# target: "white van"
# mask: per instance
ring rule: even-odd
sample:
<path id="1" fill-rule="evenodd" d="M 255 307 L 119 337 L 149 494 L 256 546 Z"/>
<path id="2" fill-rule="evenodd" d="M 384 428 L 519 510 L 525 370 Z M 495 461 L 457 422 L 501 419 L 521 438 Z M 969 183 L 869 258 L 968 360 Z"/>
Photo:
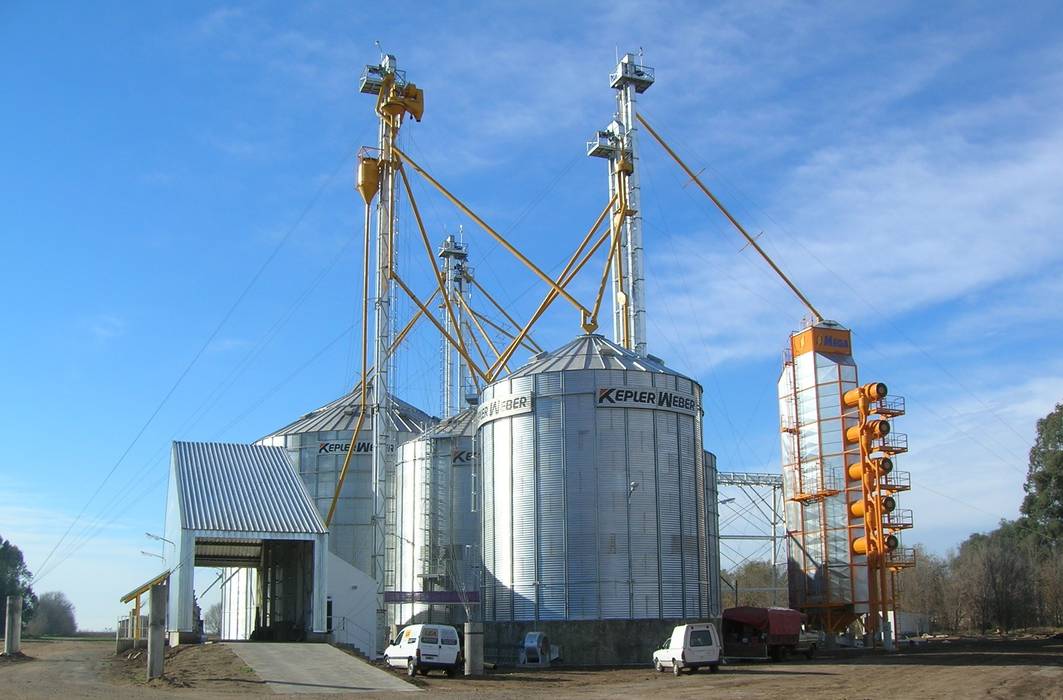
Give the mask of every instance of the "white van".
<path id="1" fill-rule="evenodd" d="M 386 649 L 384 653 L 385 664 L 406 669 L 408 675 L 412 677 L 418 672 L 425 676 L 430 669 L 443 669 L 449 678 L 461 669 L 463 662 L 457 630 L 452 626 L 432 624 L 416 624 L 405 627 Z"/>
<path id="2" fill-rule="evenodd" d="M 721 661 L 722 647 L 717 630 L 712 623 L 695 623 L 675 626 L 671 636 L 663 642 L 660 648 L 653 653 L 654 668 L 659 672 L 663 672 L 665 668 L 671 668 L 674 675 L 678 676 L 683 668 L 693 671 L 700 667 L 707 666 L 713 674 L 718 672 Z"/>

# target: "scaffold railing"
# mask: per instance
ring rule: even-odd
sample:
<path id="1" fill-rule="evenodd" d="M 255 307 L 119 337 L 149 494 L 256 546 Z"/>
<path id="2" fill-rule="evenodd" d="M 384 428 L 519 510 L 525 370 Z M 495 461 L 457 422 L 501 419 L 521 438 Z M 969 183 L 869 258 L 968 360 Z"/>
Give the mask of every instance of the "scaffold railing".
<path id="1" fill-rule="evenodd" d="M 897 570 L 907 568 L 914 567 L 916 563 L 916 555 L 914 547 L 899 547 L 887 555 L 887 565 L 890 569 Z"/>
<path id="2" fill-rule="evenodd" d="M 749 472 L 717 472 L 717 484 L 723 486 L 766 486 L 771 487 L 775 486 L 782 487 L 782 476 L 774 474 Z"/>
<path id="3" fill-rule="evenodd" d="M 883 518 L 883 526 L 888 529 L 895 530 L 907 529 L 913 527 L 913 514 L 911 510 L 905 509 L 901 509 L 885 515 Z"/>
<path id="4" fill-rule="evenodd" d="M 836 473 L 822 471 L 813 478 L 809 479 L 802 479 L 799 487 L 790 499 L 799 503 L 817 502 L 839 493 L 842 489 L 842 481 Z"/>
<path id="5" fill-rule="evenodd" d="M 902 433 L 893 433 L 891 432 L 876 443 L 875 449 L 889 455 L 893 455 L 903 453 L 908 451 L 908 438 L 906 434 Z"/>
<path id="6" fill-rule="evenodd" d="M 911 489 L 911 477 L 910 472 L 897 470 L 895 469 L 882 477 L 881 483 L 883 488 L 888 491 L 893 492 L 907 491 Z"/>
<path id="7" fill-rule="evenodd" d="M 906 411 L 905 401 L 904 397 L 898 397 L 888 396 L 881 399 L 871 402 L 868 411 L 870 413 L 877 414 L 884 417 L 894 417 L 904 415 Z"/>

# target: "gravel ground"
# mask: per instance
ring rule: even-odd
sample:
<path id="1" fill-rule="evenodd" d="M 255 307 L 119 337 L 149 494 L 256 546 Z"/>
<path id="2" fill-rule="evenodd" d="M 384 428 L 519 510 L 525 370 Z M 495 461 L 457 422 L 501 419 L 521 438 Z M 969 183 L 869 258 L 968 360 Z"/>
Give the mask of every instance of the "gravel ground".
<path id="1" fill-rule="evenodd" d="M 455 698 L 529 698 L 704 697 L 707 693 L 728 698 L 800 697 L 839 698 L 1048 698 L 1063 700 L 1063 639 L 1005 639 L 935 641 L 892 654 L 856 653 L 781 663 L 745 663 L 725 665 L 719 674 L 657 674 L 651 669 L 550 669 L 535 671 L 498 671 L 482 679 L 448 679 L 435 674 L 415 680 L 420 687 Z M 196 699 L 270 695 L 262 682 L 223 644 L 181 648 L 167 659 L 166 680 L 143 683 L 143 658 L 130 660 L 113 655 L 113 642 L 65 641 L 26 642 L 23 650 L 31 661 L 0 664 L 0 696 L 7 698 L 133 698 L 148 697 Z"/>

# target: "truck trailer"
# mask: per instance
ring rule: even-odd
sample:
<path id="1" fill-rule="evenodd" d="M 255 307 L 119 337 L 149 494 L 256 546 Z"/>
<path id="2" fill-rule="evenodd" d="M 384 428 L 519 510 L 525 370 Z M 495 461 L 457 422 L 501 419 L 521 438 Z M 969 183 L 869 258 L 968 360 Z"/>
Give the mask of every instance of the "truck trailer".
<path id="1" fill-rule="evenodd" d="M 791 654 L 802 653 L 808 658 L 813 658 L 818 646 L 819 636 L 817 632 L 805 631 L 803 627 L 806 617 L 803 613 L 789 608 L 741 606 L 725 609 L 722 615 L 722 625 L 724 656 L 730 659 L 769 659 L 781 661 Z"/>

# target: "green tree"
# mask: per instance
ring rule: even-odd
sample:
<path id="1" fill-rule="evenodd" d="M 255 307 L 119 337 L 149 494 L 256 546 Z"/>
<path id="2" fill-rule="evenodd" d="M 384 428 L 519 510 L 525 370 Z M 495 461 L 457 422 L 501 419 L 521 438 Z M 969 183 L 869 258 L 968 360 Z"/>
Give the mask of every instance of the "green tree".
<path id="1" fill-rule="evenodd" d="M 1043 543 L 1054 548 L 1063 543 L 1063 404 L 1057 404 L 1054 410 L 1037 422 L 1037 433 L 1034 445 L 1030 451 L 1028 472 L 1024 489 L 1026 493 L 1021 510 L 1042 537 Z"/>
<path id="2" fill-rule="evenodd" d="M 971 625 L 984 633 L 994 626 L 1005 632 L 1036 622 L 1039 597 L 1036 582 L 1038 577 L 1037 552 L 1025 530 L 1016 522 L 1002 521 L 997 529 L 987 534 L 973 534 L 961 545 L 957 556 L 953 559 L 951 575 L 960 580 L 961 594 L 967 609 Z"/>
<path id="3" fill-rule="evenodd" d="M 6 615 L 3 611 L 6 607 L 6 598 L 10 595 L 21 595 L 23 599 L 23 625 L 27 624 L 32 618 L 37 604 L 37 599 L 30 586 L 31 574 L 24 561 L 23 555 L 20 549 L 12 543 L 0 536 L 0 633 L 5 633 Z"/>
<path id="4" fill-rule="evenodd" d="M 923 545 L 915 545 L 917 565 L 900 573 L 897 579 L 899 589 L 898 609 L 927 616 L 931 631 L 937 631 L 951 628 L 950 612 L 947 605 L 946 584 L 949 574 L 947 561 L 927 551 Z"/>
<path id="5" fill-rule="evenodd" d="M 222 623 L 222 603 L 219 601 L 210 606 L 207 610 L 204 616 L 204 624 L 207 634 L 212 635 L 220 635 Z"/>
<path id="6" fill-rule="evenodd" d="M 788 601 L 784 574 L 773 576 L 770 563 L 766 561 L 748 561 L 733 570 L 722 572 L 722 581 L 721 590 L 724 608 L 735 605 L 761 607 L 768 607 L 773 605 L 786 606 Z M 736 602 L 735 585 L 738 589 Z"/>
<path id="7" fill-rule="evenodd" d="M 74 607 L 62 592 L 49 592 L 41 594 L 35 616 L 27 628 L 27 633 L 33 635 L 71 635 L 77 631 Z"/>

